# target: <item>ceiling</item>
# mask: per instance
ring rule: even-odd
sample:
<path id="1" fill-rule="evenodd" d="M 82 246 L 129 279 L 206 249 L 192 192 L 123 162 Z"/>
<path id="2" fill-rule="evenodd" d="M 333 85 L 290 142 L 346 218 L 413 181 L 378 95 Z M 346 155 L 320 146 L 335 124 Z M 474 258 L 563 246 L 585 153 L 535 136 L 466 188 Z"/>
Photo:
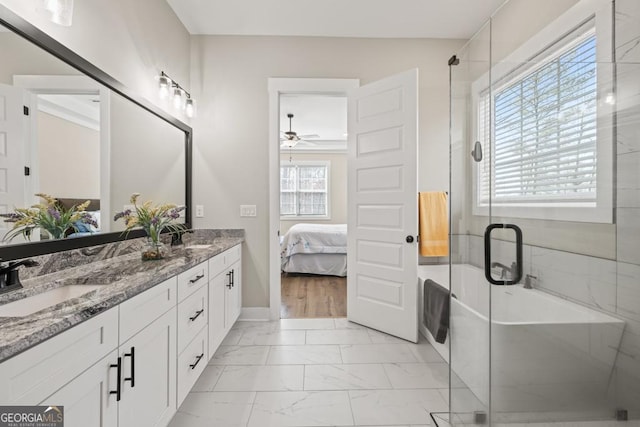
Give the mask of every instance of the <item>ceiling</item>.
<path id="1" fill-rule="evenodd" d="M 385 38 L 442 38 L 469 39 L 505 0 L 303 0 L 166 0 L 191 34 L 232 35 L 311 36 Z"/>

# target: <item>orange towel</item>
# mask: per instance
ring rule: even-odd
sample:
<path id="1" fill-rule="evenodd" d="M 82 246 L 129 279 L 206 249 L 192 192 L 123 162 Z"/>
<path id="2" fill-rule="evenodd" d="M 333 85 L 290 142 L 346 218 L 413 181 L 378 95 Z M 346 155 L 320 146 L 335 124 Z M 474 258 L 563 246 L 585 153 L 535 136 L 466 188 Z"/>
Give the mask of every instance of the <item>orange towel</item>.
<path id="1" fill-rule="evenodd" d="M 444 192 L 421 192 L 419 195 L 419 205 L 420 255 L 425 257 L 440 256 L 448 256 L 448 226 L 447 203 L 447 194 Z"/>

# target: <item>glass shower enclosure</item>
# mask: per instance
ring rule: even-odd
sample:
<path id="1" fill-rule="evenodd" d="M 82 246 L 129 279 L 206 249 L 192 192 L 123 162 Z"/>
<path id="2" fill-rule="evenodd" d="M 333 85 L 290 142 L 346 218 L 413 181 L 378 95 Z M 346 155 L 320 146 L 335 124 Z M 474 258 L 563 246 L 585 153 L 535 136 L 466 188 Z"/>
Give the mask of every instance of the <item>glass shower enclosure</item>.
<path id="1" fill-rule="evenodd" d="M 450 424 L 455 425 L 511 425 L 564 422 L 598 426 L 614 420 L 640 419 L 640 4 L 638 0 L 511 0 L 505 3 L 463 48 L 450 59 L 450 186 L 451 244 Z"/>

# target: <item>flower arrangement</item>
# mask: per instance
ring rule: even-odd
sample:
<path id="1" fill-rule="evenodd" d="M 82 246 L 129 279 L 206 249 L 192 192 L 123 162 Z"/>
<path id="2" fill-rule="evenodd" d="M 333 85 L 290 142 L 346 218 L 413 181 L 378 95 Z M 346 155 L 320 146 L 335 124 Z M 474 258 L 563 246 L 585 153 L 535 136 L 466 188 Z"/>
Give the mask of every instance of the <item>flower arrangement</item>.
<path id="1" fill-rule="evenodd" d="M 67 232 L 71 230 L 78 233 L 78 225 L 79 223 L 96 227 L 98 226 L 93 216 L 84 210 L 91 204 L 89 200 L 79 205 L 66 209 L 60 205 L 56 199 L 46 194 L 40 193 L 35 195 L 42 199 L 41 203 L 32 206 L 28 208 L 16 208 L 14 212 L 0 215 L 5 218 L 4 221 L 14 223 L 13 227 L 3 238 L 4 241 L 9 241 L 21 234 L 26 240 L 30 240 L 33 229 L 38 228 L 46 230 L 53 239 L 60 239 L 65 237 Z"/>
<path id="2" fill-rule="evenodd" d="M 166 229 L 172 232 L 178 232 L 184 229 L 184 225 L 174 222 L 180 217 L 180 213 L 186 207 L 173 204 L 154 205 L 151 200 L 138 204 L 139 193 L 133 193 L 130 199 L 133 209 L 129 209 L 116 213 L 114 217 L 114 221 L 123 219 L 126 227 L 125 232 L 137 227 L 141 227 L 147 235 L 148 239 L 148 245 L 143 251 L 142 256 L 143 260 L 160 259 L 164 257 L 162 246 L 160 239 L 161 232 Z"/>

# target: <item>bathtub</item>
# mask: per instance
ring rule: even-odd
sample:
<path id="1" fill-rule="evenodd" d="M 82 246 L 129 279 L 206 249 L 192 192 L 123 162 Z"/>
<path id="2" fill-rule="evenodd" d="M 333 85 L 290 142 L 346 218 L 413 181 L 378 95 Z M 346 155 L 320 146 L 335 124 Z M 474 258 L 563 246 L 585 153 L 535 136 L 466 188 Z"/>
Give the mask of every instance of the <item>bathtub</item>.
<path id="1" fill-rule="evenodd" d="M 493 413 L 586 413 L 597 416 L 601 413 L 611 414 L 607 394 L 625 323 L 613 317 L 536 289 L 524 289 L 522 285 L 498 286 L 487 284 L 482 269 L 469 265 L 452 265 L 451 275 L 455 297 L 451 303 L 451 328 L 444 345 L 436 343 L 430 333 L 421 324 L 421 332 L 451 365 L 453 378 L 458 379 L 485 407 L 489 401 L 489 384 L 491 384 L 491 404 Z M 449 274 L 448 265 L 419 266 L 420 289 L 422 293 L 424 280 L 431 279 L 449 289 Z M 452 351 L 449 355 L 449 339 Z"/>

